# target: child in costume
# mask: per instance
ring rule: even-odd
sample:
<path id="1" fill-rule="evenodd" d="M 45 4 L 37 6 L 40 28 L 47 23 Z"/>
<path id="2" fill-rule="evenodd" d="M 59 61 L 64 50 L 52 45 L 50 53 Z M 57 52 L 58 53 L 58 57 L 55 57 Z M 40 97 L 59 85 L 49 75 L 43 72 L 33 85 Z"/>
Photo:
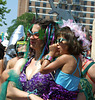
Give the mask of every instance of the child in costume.
<path id="1" fill-rule="evenodd" d="M 79 84 L 81 76 L 82 63 L 80 55 L 87 49 L 88 49 L 88 45 L 86 45 L 90 43 L 86 40 L 85 35 L 82 31 L 78 24 L 74 23 L 70 20 L 66 21 L 63 20 L 63 24 L 61 24 L 61 28 L 58 30 L 57 35 L 57 43 L 50 46 L 49 47 L 49 52 L 45 57 L 42 63 L 42 65 L 40 71 L 41 73 L 45 74 L 49 73 L 53 71 L 55 71 L 55 82 L 59 85 L 55 86 L 57 88 L 52 87 L 53 92 L 51 94 L 51 96 L 53 96 L 52 94 L 57 94 L 58 92 L 59 96 L 57 97 L 52 97 L 56 99 L 53 100 L 76 100 L 79 92 Z M 59 56 L 58 57 L 55 61 L 51 62 L 55 55 Z"/>

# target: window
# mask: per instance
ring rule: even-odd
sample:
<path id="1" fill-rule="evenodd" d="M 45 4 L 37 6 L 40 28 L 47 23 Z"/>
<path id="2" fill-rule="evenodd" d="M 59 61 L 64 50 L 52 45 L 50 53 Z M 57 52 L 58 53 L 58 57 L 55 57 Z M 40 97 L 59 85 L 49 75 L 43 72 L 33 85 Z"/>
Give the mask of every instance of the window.
<path id="1" fill-rule="evenodd" d="M 43 9 L 43 13 L 46 13 L 46 9 Z"/>
<path id="2" fill-rule="evenodd" d="M 92 26 L 90 26 L 89 29 L 92 30 Z"/>
<path id="3" fill-rule="evenodd" d="M 74 8 L 72 7 L 74 6 L 70 5 L 71 10 Z"/>
<path id="4" fill-rule="evenodd" d="M 84 5 L 87 5 L 87 1 L 84 1 Z"/>
<path id="5" fill-rule="evenodd" d="M 76 10 L 80 11 L 78 10 L 80 10 L 80 6 L 76 6 Z"/>
<path id="6" fill-rule="evenodd" d="M 88 10 L 86 9 L 88 8 L 84 7 L 84 11 Z"/>
<path id="7" fill-rule="evenodd" d="M 91 6 L 94 6 L 95 4 L 95 2 L 91 1 Z"/>
<path id="8" fill-rule="evenodd" d="M 93 24 L 93 20 L 90 20 L 90 24 Z"/>
<path id="9" fill-rule="evenodd" d="M 85 25 L 82 26 L 85 28 Z"/>
<path id="10" fill-rule="evenodd" d="M 29 12 L 32 12 L 32 7 L 29 7 Z"/>
<path id="11" fill-rule="evenodd" d="M 72 12 L 72 14 L 75 18 L 77 15 L 77 13 L 76 12 Z"/>
<path id="12" fill-rule="evenodd" d="M 79 0 L 73 0 L 73 3 L 78 4 L 80 3 Z"/>
<path id="13" fill-rule="evenodd" d="M 94 16 L 94 14 L 90 14 L 90 17 L 93 18 Z"/>
<path id="14" fill-rule="evenodd" d="M 64 0 L 59 0 L 60 3 L 66 3 L 68 1 Z"/>
<path id="15" fill-rule="evenodd" d="M 68 9 L 68 5 L 65 5 L 65 9 Z"/>
<path id="16" fill-rule="evenodd" d="M 39 13 L 40 9 L 38 8 L 36 8 L 37 13 Z"/>
<path id="17" fill-rule="evenodd" d="M 59 3 L 58 7 L 59 5 L 59 8 L 62 8 L 62 4 Z"/>
<path id="18" fill-rule="evenodd" d="M 86 17 L 86 13 L 83 13 L 83 17 Z"/>
<path id="19" fill-rule="evenodd" d="M 40 6 L 40 2 L 35 2 L 35 6 Z"/>
<path id="20" fill-rule="evenodd" d="M 43 7 L 46 7 L 46 3 L 43 3 Z"/>
<path id="21" fill-rule="evenodd" d="M 91 12 L 94 12 L 94 8 L 91 8 Z"/>
<path id="22" fill-rule="evenodd" d="M 50 19 L 53 19 L 53 16 L 50 16 Z"/>
<path id="23" fill-rule="evenodd" d="M 43 15 L 42 18 L 45 19 L 45 15 Z"/>
<path id="24" fill-rule="evenodd" d="M 80 21 L 79 17 L 78 19 L 77 17 L 77 23 L 81 22 Z"/>
<path id="25" fill-rule="evenodd" d="M 83 23 L 86 23 L 86 21 L 87 20 L 83 19 Z"/>
<path id="26" fill-rule="evenodd" d="M 31 1 L 29 1 L 29 6 L 31 6 Z"/>
<path id="27" fill-rule="evenodd" d="M 76 0 L 76 3 L 79 4 L 80 2 L 80 0 Z"/>

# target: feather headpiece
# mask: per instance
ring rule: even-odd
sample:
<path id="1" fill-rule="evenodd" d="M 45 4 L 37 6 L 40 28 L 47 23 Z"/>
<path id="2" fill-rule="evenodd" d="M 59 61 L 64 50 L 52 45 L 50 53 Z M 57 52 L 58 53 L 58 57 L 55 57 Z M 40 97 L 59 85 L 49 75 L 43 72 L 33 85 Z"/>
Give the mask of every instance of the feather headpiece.
<path id="1" fill-rule="evenodd" d="M 73 33 L 74 31 L 75 37 L 77 37 L 78 42 L 80 39 L 82 42 L 83 47 L 87 50 L 89 50 L 90 42 L 86 39 L 86 35 L 85 31 L 82 30 L 82 25 L 79 24 L 75 22 L 73 22 L 73 20 L 68 19 L 67 21 L 63 20 L 59 21 L 59 27 L 62 28 L 68 26 L 72 31 Z"/>

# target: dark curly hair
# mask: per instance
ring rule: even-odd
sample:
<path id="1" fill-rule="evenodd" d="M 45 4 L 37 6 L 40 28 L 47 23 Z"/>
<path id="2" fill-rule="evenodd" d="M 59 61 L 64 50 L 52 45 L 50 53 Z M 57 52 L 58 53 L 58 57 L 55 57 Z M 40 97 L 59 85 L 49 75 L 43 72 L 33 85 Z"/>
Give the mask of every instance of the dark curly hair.
<path id="1" fill-rule="evenodd" d="M 52 26 L 56 26 L 56 24 L 53 20 L 49 19 L 47 19 L 39 18 L 35 20 L 34 24 L 38 24 L 43 28 L 41 29 L 46 29 L 49 24 L 54 25 Z"/>
<path id="2" fill-rule="evenodd" d="M 83 45 L 82 47 L 82 42 L 80 39 L 78 42 L 77 38 L 79 38 L 75 36 L 74 31 L 73 33 L 69 27 L 64 27 L 60 29 L 59 29 L 57 33 L 57 36 L 64 36 L 64 37 L 67 41 L 68 48 L 68 52 L 73 55 L 76 55 L 83 54 L 84 50 Z"/>
<path id="3" fill-rule="evenodd" d="M 30 27 L 31 29 L 30 30 L 32 30 L 33 24 L 38 24 L 42 28 L 42 30 L 44 30 L 45 36 L 43 38 L 45 38 L 43 39 L 43 43 L 45 43 L 43 45 L 43 47 L 46 46 L 46 49 L 44 55 L 47 54 L 48 51 L 49 49 L 49 45 L 52 43 L 52 40 L 53 40 L 53 44 L 56 41 L 56 33 L 58 28 L 58 24 L 52 20 L 51 19 L 43 19 L 43 18 L 39 18 L 34 21 L 34 23 L 32 23 L 32 25 L 31 25 L 32 27 Z M 54 37 L 53 37 L 53 34 L 52 31 L 54 31 L 55 34 L 54 34 Z M 46 30 L 49 30 L 48 32 Z M 51 32 L 49 33 L 49 31 Z M 54 38 L 52 39 L 52 38 Z M 49 42 L 47 43 L 47 42 Z M 54 39 L 54 40 L 53 39 Z M 47 45 L 46 45 L 47 44 Z"/>
<path id="4" fill-rule="evenodd" d="M 4 56 L 5 46 L 3 46 L 0 42 L 0 59 L 3 59 Z"/>

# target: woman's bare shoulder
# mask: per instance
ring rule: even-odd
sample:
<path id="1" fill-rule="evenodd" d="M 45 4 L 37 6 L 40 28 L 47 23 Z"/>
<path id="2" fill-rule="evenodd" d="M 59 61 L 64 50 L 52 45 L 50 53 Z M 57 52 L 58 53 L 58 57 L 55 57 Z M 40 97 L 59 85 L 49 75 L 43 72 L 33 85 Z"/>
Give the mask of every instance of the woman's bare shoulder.
<path id="1" fill-rule="evenodd" d="M 26 63 L 26 59 L 24 58 L 20 58 L 22 59 L 19 59 L 16 63 L 14 67 L 14 69 L 19 75 L 20 73 L 21 67 Z"/>

